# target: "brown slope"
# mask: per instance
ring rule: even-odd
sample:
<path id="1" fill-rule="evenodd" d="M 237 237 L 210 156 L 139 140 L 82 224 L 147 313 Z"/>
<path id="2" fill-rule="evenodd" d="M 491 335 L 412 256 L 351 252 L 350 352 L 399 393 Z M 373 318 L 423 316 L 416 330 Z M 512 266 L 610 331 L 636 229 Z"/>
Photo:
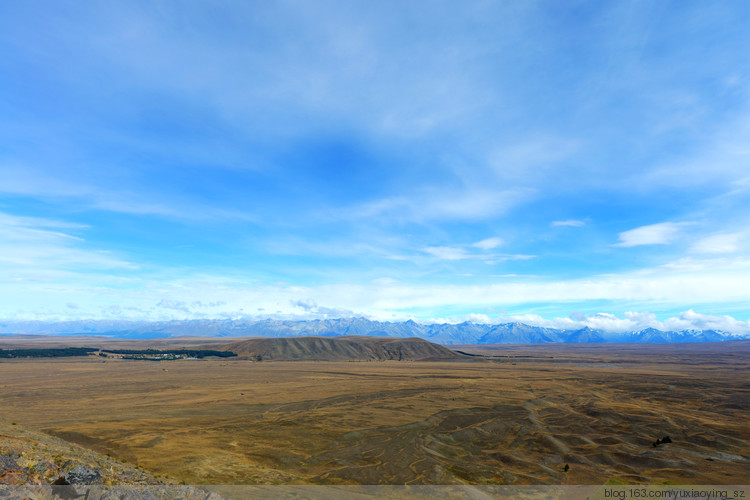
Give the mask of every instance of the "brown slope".
<path id="1" fill-rule="evenodd" d="M 50 484 L 61 476 L 73 484 L 128 484 L 153 485 L 175 483 L 176 481 L 164 478 L 157 478 L 151 474 L 134 466 L 39 431 L 28 429 L 14 422 L 10 422 L 0 419 L 0 485 Z"/>
<path id="2" fill-rule="evenodd" d="M 353 336 L 335 337 L 325 337 L 259 338 L 245 340 L 225 345 L 222 349 L 237 353 L 240 357 L 261 360 L 292 361 L 343 361 L 350 360 L 371 361 L 394 360 L 447 360 L 464 359 L 468 357 L 450 350 L 442 346 L 417 338 L 400 338 Z"/>

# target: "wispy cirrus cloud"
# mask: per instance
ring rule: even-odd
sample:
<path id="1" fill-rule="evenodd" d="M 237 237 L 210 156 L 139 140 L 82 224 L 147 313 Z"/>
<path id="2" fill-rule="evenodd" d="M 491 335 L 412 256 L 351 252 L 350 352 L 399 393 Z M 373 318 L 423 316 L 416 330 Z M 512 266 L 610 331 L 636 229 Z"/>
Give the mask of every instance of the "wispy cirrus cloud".
<path id="1" fill-rule="evenodd" d="M 0 273 L 6 276 L 12 276 L 15 281 L 32 275 L 38 277 L 44 275 L 55 276 L 60 272 L 83 271 L 94 269 L 132 269 L 136 267 L 133 263 L 117 258 L 108 251 L 88 248 L 84 238 L 69 232 L 86 230 L 86 225 L 51 219 L 30 217 L 20 217 L 5 213 L 0 213 Z"/>
<path id="2" fill-rule="evenodd" d="M 498 247 L 503 245 L 504 241 L 498 237 L 491 237 L 476 242 L 471 244 L 472 247 L 478 248 L 484 250 L 490 250 Z"/>
<path id="3" fill-rule="evenodd" d="M 700 254 L 720 254 L 733 253 L 740 249 L 740 243 L 745 235 L 741 233 L 726 233 L 710 235 L 698 240 L 689 247 L 689 252 Z"/>
<path id="4" fill-rule="evenodd" d="M 84 224 L 73 222 L 56 220 L 52 219 L 36 217 L 18 216 L 0 212 L 0 227 L 4 227 L 7 231 L 11 228 L 15 228 L 19 231 L 18 235 L 23 234 L 23 228 L 33 231 L 36 228 L 77 229 L 75 230 L 86 229 L 90 226 Z M 62 233 L 57 233 L 61 235 Z"/>
<path id="5" fill-rule="evenodd" d="M 501 216 L 534 198 L 535 190 L 527 188 L 516 188 L 496 191 L 484 188 L 458 189 L 452 188 L 428 188 L 418 190 L 412 194 L 386 198 L 367 203 L 342 212 L 342 216 L 361 218 L 372 218 L 401 223 L 412 222 L 421 223 L 429 221 L 454 220 L 479 220 Z"/>
<path id="6" fill-rule="evenodd" d="M 483 261 L 489 264 L 495 264 L 506 261 L 513 260 L 526 260 L 534 258 L 535 255 L 498 253 L 494 250 L 506 243 L 500 237 L 491 237 L 472 243 L 468 244 L 444 246 L 425 246 L 420 249 L 421 252 L 439 260 L 454 261 L 474 259 Z"/>
<path id="7" fill-rule="evenodd" d="M 158 197 L 138 192 L 138 189 L 126 190 L 121 186 L 117 187 L 111 186 L 109 181 L 104 185 L 97 186 L 96 184 L 73 177 L 66 179 L 64 175 L 51 175 L 47 172 L 36 169 L 11 165 L 0 165 L 0 193 L 26 196 L 56 202 L 61 202 L 69 206 L 78 206 L 89 209 L 140 215 L 153 215 L 172 218 L 192 218 L 206 214 L 207 210 L 194 210 L 195 206 L 192 202 L 172 200 L 172 202 L 156 201 Z"/>
<path id="8" fill-rule="evenodd" d="M 522 141 L 493 148 L 488 155 L 488 163 L 493 170 L 500 178 L 528 182 L 533 179 L 537 181 L 553 177 L 557 178 L 560 173 L 566 171 L 565 161 L 582 149 L 582 141 L 577 138 L 567 138 L 560 136 L 546 136 L 527 137 Z"/>
<path id="9" fill-rule="evenodd" d="M 119 282 L 111 277 L 102 281 L 102 275 L 82 275 L 74 269 L 72 273 L 55 275 L 53 284 L 48 280 L 28 280 L 17 282 L 7 279 L 0 283 L 0 292 L 13 299 L 0 303 L 0 314 L 6 317 L 61 318 L 86 317 L 99 309 L 105 317 L 140 317 L 154 319 L 182 319 L 196 317 L 262 316 L 270 314 L 294 316 L 299 314 L 328 313 L 335 310 L 382 319 L 415 318 L 435 318 L 446 310 L 480 311 L 486 308 L 523 308 L 527 305 L 543 303 L 555 309 L 584 306 L 590 302 L 631 305 L 630 311 L 679 308 L 686 303 L 694 304 L 694 310 L 733 307 L 740 312 L 746 303 L 747 283 L 750 278 L 750 261 L 742 258 L 716 259 L 691 267 L 659 267 L 583 279 L 560 280 L 545 276 L 532 280 L 510 275 L 501 279 L 484 280 L 470 284 L 419 284 L 392 279 L 376 279 L 364 284 L 353 284 L 342 281 L 318 285 L 256 282 L 240 275 L 194 275 L 188 278 L 178 269 L 139 274 L 129 281 Z M 587 318 L 585 324 L 605 329 L 625 329 L 655 321 L 652 316 L 637 317 L 627 314 L 616 321 L 603 313 Z M 67 305 L 74 296 L 79 309 L 71 309 Z M 684 320 L 696 325 L 697 319 L 688 317 Z M 717 315 L 716 324 L 726 319 L 723 315 Z M 111 306 L 119 307 L 117 314 L 109 310 Z M 81 301 L 88 305 L 80 309 Z"/>
<path id="10" fill-rule="evenodd" d="M 452 246 L 451 247 L 445 246 L 434 246 L 430 247 L 425 247 L 421 249 L 422 252 L 441 260 L 462 260 L 470 258 L 480 258 L 481 256 L 474 254 L 470 254 L 468 250 L 462 247 Z"/>
<path id="11" fill-rule="evenodd" d="M 570 219 L 566 220 L 553 221 L 550 224 L 551 227 L 580 227 L 585 226 L 586 223 L 581 220 Z"/>
<path id="12" fill-rule="evenodd" d="M 581 280 L 520 279 L 508 278 L 501 282 L 466 285 L 417 285 L 394 280 L 376 280 L 359 286 L 343 282 L 326 285 L 308 285 L 250 283 L 243 279 L 212 276 L 173 279 L 141 278 L 127 287 L 105 286 L 61 280 L 54 291 L 45 283 L 27 283 L 22 287 L 15 287 L 16 297 L 25 296 L 43 301 L 49 309 L 59 302 L 57 315 L 78 316 L 85 313 L 65 307 L 71 296 L 103 307 L 114 304 L 144 310 L 160 306 L 151 313 L 158 318 L 188 318 L 194 313 L 206 317 L 235 314 L 254 315 L 299 313 L 301 308 L 308 312 L 322 303 L 329 310 L 336 309 L 350 311 L 354 315 L 362 315 L 384 319 L 410 317 L 437 317 L 445 307 L 474 310 L 491 307 L 521 307 L 525 304 L 585 304 L 591 300 L 616 304 L 626 302 L 647 311 L 656 305 L 660 308 L 675 308 L 687 302 L 694 304 L 696 309 L 744 303 L 747 293 L 746 284 L 750 278 L 750 264 L 746 259 L 711 263 L 710 267 L 699 269 L 652 269 L 645 272 L 613 275 Z M 589 325 L 605 328 L 604 323 L 626 329 L 634 323 L 614 322 L 606 314 L 591 318 Z M 648 318 L 627 317 L 623 319 L 643 325 Z M 7 281 L 0 288 L 4 292 L 9 285 Z M 4 311 L 11 305 L 6 303 L 0 309 Z"/>
<path id="13" fill-rule="evenodd" d="M 619 233 L 620 242 L 612 246 L 623 247 L 631 247 L 645 245 L 664 245 L 672 243 L 679 237 L 684 229 L 692 223 L 686 223 L 665 222 L 661 223 L 643 226 L 630 230 Z"/>
<path id="14" fill-rule="evenodd" d="M 0 221 L 0 268 L 4 276 L 26 280 L 23 287 L 5 286 L 0 302 L 8 315 L 41 301 L 68 314 L 219 315 L 246 314 L 251 302 L 275 314 L 341 309 L 384 315 L 425 308 L 448 310 L 457 303 L 464 309 L 547 302 L 564 308 L 572 300 L 652 304 L 722 304 L 749 299 L 739 282 L 748 253 L 747 238 L 739 228 L 747 226 L 750 117 L 747 8 L 729 1 L 716 6 L 593 2 L 551 10 L 544 3 L 469 2 L 465 5 L 416 1 L 397 9 L 378 3 L 296 2 L 186 4 L 168 0 L 157 3 L 48 4 L 44 10 L 22 2 L 0 2 L 0 50 L 5 70 L 0 81 L 0 210 L 41 217 Z M 226 295 L 226 305 L 193 305 L 190 295 Z M 208 270 L 223 276 L 245 276 L 246 282 L 187 279 Z M 173 277 L 155 276 L 147 263 L 156 261 Z M 128 291 L 117 289 L 115 275 L 128 275 Z M 378 276 L 398 276 L 399 283 L 370 282 Z M 265 285 L 249 286 L 260 275 Z M 64 306 L 74 298 L 79 310 Z M 589 321 L 610 321 L 604 314 Z"/>

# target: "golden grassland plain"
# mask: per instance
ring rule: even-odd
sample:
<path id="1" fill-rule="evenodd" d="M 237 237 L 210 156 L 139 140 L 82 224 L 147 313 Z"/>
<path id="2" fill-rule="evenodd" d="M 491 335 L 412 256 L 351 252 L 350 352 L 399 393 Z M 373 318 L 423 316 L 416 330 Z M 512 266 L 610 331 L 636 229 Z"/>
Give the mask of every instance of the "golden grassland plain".
<path id="1" fill-rule="evenodd" d="M 750 341 L 698 345 L 462 346 L 461 351 L 486 355 L 470 361 L 434 362 L 256 362 L 240 359 L 179 360 L 162 362 L 82 358 L 0 360 L 0 416 L 192 484 L 580 484 L 623 483 L 750 484 Z M 654 446 L 653 442 L 666 436 L 673 442 Z M 143 347 L 148 341 L 117 343 Z M 153 347 L 175 347 L 174 342 L 164 342 Z M 205 344 L 207 339 L 194 339 L 191 345 Z"/>

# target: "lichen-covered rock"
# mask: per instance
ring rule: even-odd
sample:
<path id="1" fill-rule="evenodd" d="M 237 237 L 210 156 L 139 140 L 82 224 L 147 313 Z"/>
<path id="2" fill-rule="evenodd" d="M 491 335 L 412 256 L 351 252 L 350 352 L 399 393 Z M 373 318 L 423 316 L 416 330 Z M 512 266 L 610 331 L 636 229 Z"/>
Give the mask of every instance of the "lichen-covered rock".
<path id="1" fill-rule="evenodd" d="M 65 478 L 68 483 L 72 485 L 80 484 L 85 485 L 98 484 L 102 484 L 102 476 L 98 471 L 87 468 L 81 465 L 77 465 L 65 474 Z"/>
<path id="2" fill-rule="evenodd" d="M 15 459 L 8 455 L 0 455 L 0 484 L 7 484 L 12 485 L 25 484 L 34 480 L 34 479 L 29 469 L 20 465 Z"/>
<path id="3" fill-rule="evenodd" d="M 14 470 L 18 470 L 22 467 L 16 462 L 16 460 L 10 456 L 6 455 L 0 455 L 0 474 L 10 471 Z"/>
<path id="4" fill-rule="evenodd" d="M 45 482 L 54 476 L 59 475 L 59 467 L 48 461 L 42 460 L 44 459 L 40 459 L 30 466 L 30 468 L 34 474 L 38 476 Z"/>
<path id="5" fill-rule="evenodd" d="M 177 481 L 167 478 L 157 478 L 145 471 L 53 436 L 15 424 L 9 424 L 0 417 L 0 485 L 35 485 L 51 487 L 52 483 L 61 477 L 67 482 L 80 488 L 84 486 L 115 485 L 149 485 L 172 484 Z"/>

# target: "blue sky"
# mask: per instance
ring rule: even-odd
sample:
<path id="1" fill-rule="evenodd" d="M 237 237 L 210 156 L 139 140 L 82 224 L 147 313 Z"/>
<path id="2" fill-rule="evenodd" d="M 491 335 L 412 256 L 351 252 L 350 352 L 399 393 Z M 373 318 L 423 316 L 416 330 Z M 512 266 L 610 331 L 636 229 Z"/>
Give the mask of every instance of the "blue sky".
<path id="1" fill-rule="evenodd" d="M 146 319 L 367 316 L 382 319 L 502 321 L 515 318 L 538 324 L 588 324 L 617 330 L 649 326 L 750 329 L 750 5 L 746 2 L 168 2 L 10 2 L 0 6 L 0 318 L 55 320 L 101 318 Z"/>

